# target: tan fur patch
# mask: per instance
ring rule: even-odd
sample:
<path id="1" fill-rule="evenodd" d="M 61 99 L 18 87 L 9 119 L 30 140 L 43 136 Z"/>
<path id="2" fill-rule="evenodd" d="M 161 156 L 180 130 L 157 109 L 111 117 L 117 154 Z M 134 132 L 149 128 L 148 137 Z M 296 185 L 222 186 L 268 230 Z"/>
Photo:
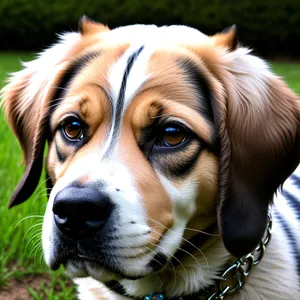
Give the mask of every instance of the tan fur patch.
<path id="1" fill-rule="evenodd" d="M 148 217 L 148 225 L 155 230 L 151 234 L 152 238 L 151 242 L 156 245 L 167 229 L 171 227 L 173 223 L 172 206 L 171 201 L 168 194 L 162 185 L 159 179 L 144 155 L 138 147 L 132 130 L 127 124 L 124 124 L 122 131 L 120 145 L 121 150 L 120 153 L 120 157 L 131 172 L 131 174 L 134 174 L 135 182 L 141 195 L 142 201 Z"/>

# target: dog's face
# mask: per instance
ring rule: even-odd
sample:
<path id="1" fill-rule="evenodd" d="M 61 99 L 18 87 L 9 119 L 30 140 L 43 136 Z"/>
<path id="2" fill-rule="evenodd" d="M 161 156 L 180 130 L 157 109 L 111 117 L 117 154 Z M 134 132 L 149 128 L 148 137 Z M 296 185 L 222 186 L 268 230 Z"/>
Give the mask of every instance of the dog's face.
<path id="1" fill-rule="evenodd" d="M 108 33 L 109 45 L 87 51 L 74 60 L 57 89 L 55 107 L 50 108 L 49 120 L 51 136 L 47 161 L 47 171 L 54 185 L 50 197 L 44 224 L 43 242 L 47 261 L 52 267 L 65 263 L 73 270 L 78 264 L 78 270 L 92 272 L 84 257 L 90 257 L 93 265 L 99 265 L 128 277 L 144 276 L 164 266 L 179 246 L 187 223 L 198 206 L 198 213 L 215 215 L 215 208 L 217 173 L 217 158 L 212 149 L 216 148 L 216 133 L 210 101 L 211 94 L 210 87 L 212 79 L 206 67 L 188 52 L 184 52 L 176 44 L 154 45 L 155 41 L 133 42 L 138 34 L 145 31 L 151 34 L 154 28 L 132 28 Z M 93 203 L 75 203 L 74 198 L 75 193 L 79 198 L 91 197 L 102 203 L 99 207 Z M 127 35 L 126 40 L 132 43 L 118 45 L 121 34 Z M 74 224 L 60 225 L 66 219 Z M 96 230 L 89 230 L 86 226 L 97 226 Z M 64 249 L 70 246 L 71 254 Z M 79 261 L 84 261 L 84 269 Z M 77 230 L 83 231 L 80 237 Z"/>
<path id="2" fill-rule="evenodd" d="M 54 269 L 63 263 L 72 276 L 91 276 L 104 282 L 118 277 L 131 278 L 144 277 L 163 268 L 180 247 L 184 238 L 191 238 L 185 231 L 191 223 L 196 230 L 203 230 L 217 222 L 226 247 L 234 255 L 243 255 L 254 248 L 264 232 L 268 205 L 276 189 L 292 171 L 297 164 L 299 110 L 296 96 L 277 78 L 271 73 L 263 61 L 249 54 L 246 49 L 237 47 L 234 27 L 228 32 L 209 37 L 191 28 L 179 26 L 158 28 L 154 26 L 131 26 L 112 30 L 85 19 L 81 23 L 81 33 L 67 35 L 60 43 L 45 52 L 14 77 L 4 91 L 4 98 L 8 119 L 22 146 L 27 167 L 23 178 L 14 194 L 11 205 L 19 204 L 27 199 L 36 187 L 42 164 L 44 143 L 48 140 L 48 152 L 46 162 L 48 185 L 51 189 L 43 226 L 43 242 L 46 262 Z"/>

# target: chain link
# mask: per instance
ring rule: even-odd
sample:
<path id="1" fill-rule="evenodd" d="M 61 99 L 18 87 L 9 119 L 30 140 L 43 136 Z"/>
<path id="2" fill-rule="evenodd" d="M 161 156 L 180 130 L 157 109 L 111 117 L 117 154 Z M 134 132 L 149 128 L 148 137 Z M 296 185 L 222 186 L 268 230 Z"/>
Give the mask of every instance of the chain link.
<path id="1" fill-rule="evenodd" d="M 219 283 L 216 287 L 216 291 L 205 299 L 209 300 L 223 300 L 226 295 L 232 294 L 236 292 L 243 287 L 247 278 L 251 272 L 254 266 L 255 266 L 260 262 L 264 255 L 266 246 L 270 242 L 272 231 L 272 217 L 269 213 L 269 222 L 265 237 L 261 241 L 259 245 L 255 249 L 255 250 L 239 259 L 224 271 L 222 275 Z"/>

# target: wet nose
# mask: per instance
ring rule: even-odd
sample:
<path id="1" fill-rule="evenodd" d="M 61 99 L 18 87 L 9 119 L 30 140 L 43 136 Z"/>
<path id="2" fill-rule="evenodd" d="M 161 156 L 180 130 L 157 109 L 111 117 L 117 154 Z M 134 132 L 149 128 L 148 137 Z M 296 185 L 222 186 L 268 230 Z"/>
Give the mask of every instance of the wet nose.
<path id="1" fill-rule="evenodd" d="M 53 207 L 54 219 L 57 227 L 66 235 L 73 238 L 81 238 L 91 236 L 101 229 L 105 224 L 112 210 L 112 204 L 108 196 L 95 188 L 85 187 L 66 187 L 59 192 L 55 197 Z"/>

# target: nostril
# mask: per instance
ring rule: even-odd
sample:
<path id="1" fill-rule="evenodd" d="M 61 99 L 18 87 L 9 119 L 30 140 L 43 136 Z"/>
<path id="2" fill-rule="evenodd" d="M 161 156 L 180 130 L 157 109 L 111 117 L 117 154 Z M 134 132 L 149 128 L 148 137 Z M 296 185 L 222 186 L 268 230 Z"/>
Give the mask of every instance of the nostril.
<path id="1" fill-rule="evenodd" d="M 67 216 L 62 214 L 57 214 L 56 216 L 60 219 L 67 219 Z"/>
<path id="2" fill-rule="evenodd" d="M 68 218 L 67 217 L 63 217 L 56 215 L 54 215 L 55 221 L 57 223 L 62 224 L 66 224 L 68 222 Z"/>

